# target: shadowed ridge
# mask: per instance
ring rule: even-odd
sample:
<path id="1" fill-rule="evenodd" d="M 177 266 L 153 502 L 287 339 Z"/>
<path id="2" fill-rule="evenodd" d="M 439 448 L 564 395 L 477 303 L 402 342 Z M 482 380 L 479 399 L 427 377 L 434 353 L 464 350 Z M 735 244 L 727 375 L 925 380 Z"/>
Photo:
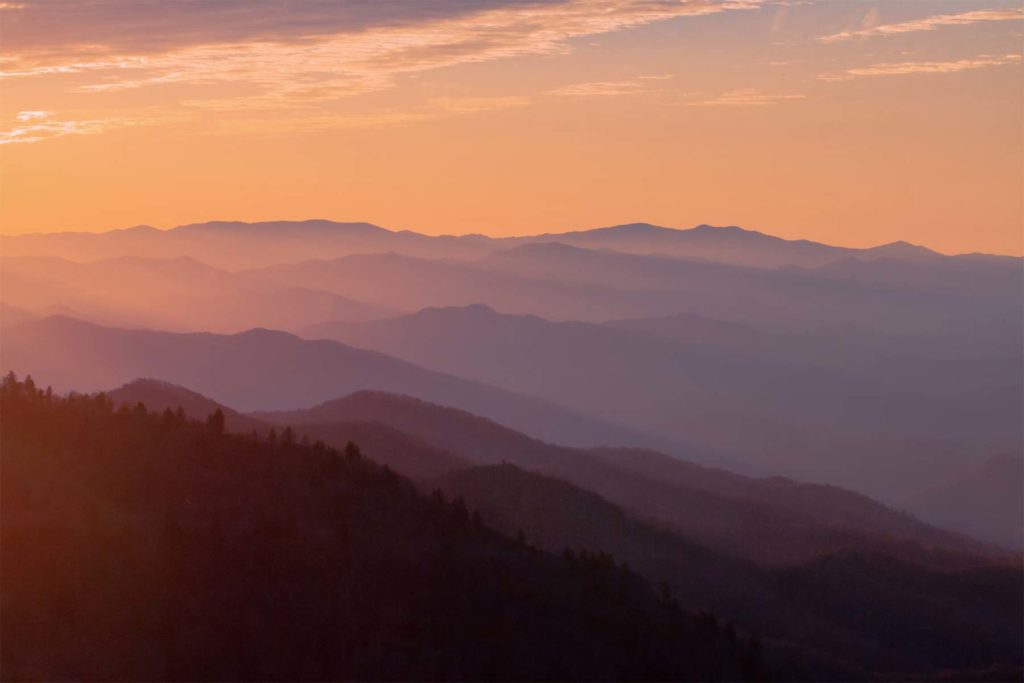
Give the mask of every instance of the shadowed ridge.
<path id="1" fill-rule="evenodd" d="M 838 487 L 801 483 L 781 478 L 757 479 L 698 465 L 649 450 L 625 448 L 579 449 L 546 443 L 472 413 L 389 392 L 363 390 L 304 410 L 254 413 L 255 417 L 276 423 L 297 425 L 350 420 L 379 421 L 478 464 L 490 465 L 506 463 L 558 478 L 590 491 L 645 518 L 657 519 L 718 550 L 771 564 L 801 561 L 839 547 L 877 548 L 911 561 L 937 566 L 972 566 L 999 552 L 990 546 L 928 525 L 859 494 Z M 773 535 L 770 547 L 762 542 L 765 533 Z"/>
<path id="2" fill-rule="evenodd" d="M 10 327 L 4 334 L 3 369 L 51 376 L 55 390 L 97 391 L 141 377 L 154 376 L 195 389 L 219 401 L 246 410 L 290 409 L 369 388 L 418 396 L 447 405 L 466 407 L 542 438 L 577 445 L 637 443 L 655 445 L 665 441 L 540 399 L 435 371 L 384 354 L 329 340 L 306 340 L 286 332 L 258 328 L 237 334 L 162 331 L 106 327 L 64 317 L 55 317 Z"/>
<path id="3" fill-rule="evenodd" d="M 268 425 L 260 420 L 244 415 L 196 392 L 176 384 L 153 378 L 141 378 L 127 383 L 116 389 L 109 391 L 107 395 L 115 406 L 124 405 L 132 407 L 141 402 L 151 411 L 162 412 L 166 409 L 175 410 L 180 407 L 188 417 L 201 420 L 217 410 L 221 410 L 225 417 L 225 426 L 228 431 L 246 433 L 251 431 L 264 432 L 268 429 Z"/>
<path id="4" fill-rule="evenodd" d="M 342 449 L 350 442 L 358 443 L 369 459 L 416 480 L 432 479 L 466 467 L 470 464 L 460 457 L 430 444 L 419 438 L 378 421 L 347 420 L 330 422 L 305 424 L 296 430 L 298 437 L 305 436 L 312 440 L 320 440 L 329 446 Z M 266 434 L 274 424 L 250 415 L 246 415 L 184 387 L 158 379 L 145 378 L 135 380 L 106 393 L 115 406 L 124 405 L 133 409 L 140 401 L 152 412 L 175 411 L 180 407 L 187 417 L 202 421 L 218 409 L 225 415 L 225 427 L 228 432 Z"/>
<path id="5" fill-rule="evenodd" d="M 298 442 L 290 434 L 264 439 L 225 434 L 219 420 L 200 422 L 152 414 L 144 408 L 120 412 L 101 397 L 51 397 L 12 378 L 2 385 L 3 526 L 3 667 L 6 679 L 133 680 L 601 680 L 614 671 L 618 680 L 760 680 L 760 644 L 738 649 L 735 639 L 701 632 L 702 622 L 617 562 L 573 563 L 501 536 L 473 518 L 463 502 L 420 496 L 406 479 L 365 459 L 356 445 L 340 451 Z"/>
<path id="6" fill-rule="evenodd" d="M 300 412 L 329 418 L 331 410 L 350 404 L 360 404 L 373 403 L 381 406 L 396 405 L 421 411 L 425 414 L 431 415 L 436 411 L 442 411 L 447 415 L 488 425 L 491 428 L 528 439 L 530 438 L 502 425 L 495 421 L 455 407 L 445 406 L 426 400 L 411 396 L 384 391 L 366 389 L 353 392 L 347 395 L 326 401 Z"/>
<path id="7" fill-rule="evenodd" d="M 941 614 L 986 614 L 976 590 L 982 586 L 1005 599 L 1019 595 L 1019 578 L 1014 578 L 1013 565 L 996 564 L 961 572 L 939 572 L 869 550 L 841 550 L 810 559 L 807 563 L 764 569 L 634 516 L 606 498 L 569 483 L 507 464 L 470 468 L 444 478 L 438 483 L 447 493 L 464 497 L 470 506 L 477 507 L 486 523 L 512 534 L 521 529 L 527 539 L 546 550 L 577 549 L 610 552 L 655 583 L 665 581 L 685 603 L 698 604 L 766 632 L 769 636 L 832 650 L 841 642 L 847 656 L 857 648 L 869 659 L 884 649 L 917 657 L 956 660 L 956 656 L 943 649 L 931 650 L 931 641 L 956 634 L 961 626 Z M 1005 653 L 1013 652 L 1012 639 L 1020 630 L 1013 620 L 1019 613 L 1019 604 L 1004 604 L 995 608 L 1001 623 L 984 642 L 999 642 Z M 922 583 L 904 594 L 912 595 L 909 602 L 901 602 L 900 588 L 894 591 L 887 582 Z M 916 636 L 903 639 L 881 637 L 891 629 Z M 809 592 L 827 589 L 831 595 L 820 601 L 808 598 Z M 984 647 L 975 656 L 982 662 L 989 652 Z M 862 619 L 865 612 L 880 615 L 875 619 Z M 859 572 L 859 576 L 848 581 L 847 572 Z M 865 561 L 848 561 L 861 556 Z"/>

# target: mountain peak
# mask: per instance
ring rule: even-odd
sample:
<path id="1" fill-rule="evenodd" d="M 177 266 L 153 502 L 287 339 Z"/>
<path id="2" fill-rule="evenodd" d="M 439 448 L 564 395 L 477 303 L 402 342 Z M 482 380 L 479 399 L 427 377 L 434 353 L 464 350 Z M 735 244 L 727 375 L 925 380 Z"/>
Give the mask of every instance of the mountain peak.
<path id="1" fill-rule="evenodd" d="M 628 236 L 657 235 L 680 232 L 675 228 L 665 227 L 643 222 L 622 224 L 588 230 L 581 232 L 595 234 L 612 234 Z"/>
<path id="2" fill-rule="evenodd" d="M 745 229 L 735 225 L 723 226 L 719 226 L 707 224 L 700 224 L 688 230 L 689 232 L 726 233 L 731 233 L 735 234 L 744 233 L 754 233 L 755 231 Z"/>
<path id="3" fill-rule="evenodd" d="M 125 228 L 113 230 L 113 232 L 124 234 L 127 233 L 149 233 L 162 232 L 157 228 L 147 224 L 141 224 Z"/>
<path id="4" fill-rule="evenodd" d="M 930 257 L 941 256 L 937 252 L 922 246 L 910 243 L 903 240 L 899 240 L 868 249 L 867 251 L 876 254 L 895 257 Z"/>

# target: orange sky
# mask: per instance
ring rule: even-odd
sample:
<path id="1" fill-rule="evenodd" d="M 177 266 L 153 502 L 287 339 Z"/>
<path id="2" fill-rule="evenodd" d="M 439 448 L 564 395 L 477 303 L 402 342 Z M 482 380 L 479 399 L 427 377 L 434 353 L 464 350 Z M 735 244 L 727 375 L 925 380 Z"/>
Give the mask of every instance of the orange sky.
<path id="1" fill-rule="evenodd" d="M 1020 51 L 1024 18 L 1018 2 L 885 2 L 573 0 L 444 0 L 437 2 L 322 3 L 315 0 L 169 3 L 152 0 L 52 1 L 0 2 L 0 231 L 106 230 L 145 222 L 160 227 L 217 219 L 333 218 L 433 233 L 529 233 L 643 221 L 684 228 L 699 223 L 736 224 L 785 237 L 864 247 L 903 238 L 947 252 L 982 251 L 1024 255 L 1024 94 Z"/>

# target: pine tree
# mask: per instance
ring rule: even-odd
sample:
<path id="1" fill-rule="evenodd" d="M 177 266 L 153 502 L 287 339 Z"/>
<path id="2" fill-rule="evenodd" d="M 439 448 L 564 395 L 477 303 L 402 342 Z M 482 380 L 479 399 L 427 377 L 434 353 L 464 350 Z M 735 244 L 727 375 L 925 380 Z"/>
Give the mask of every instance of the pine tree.
<path id="1" fill-rule="evenodd" d="M 221 435 L 224 433 L 225 425 L 225 418 L 223 412 L 219 407 L 214 412 L 209 415 L 206 423 L 209 430 L 216 435 Z"/>

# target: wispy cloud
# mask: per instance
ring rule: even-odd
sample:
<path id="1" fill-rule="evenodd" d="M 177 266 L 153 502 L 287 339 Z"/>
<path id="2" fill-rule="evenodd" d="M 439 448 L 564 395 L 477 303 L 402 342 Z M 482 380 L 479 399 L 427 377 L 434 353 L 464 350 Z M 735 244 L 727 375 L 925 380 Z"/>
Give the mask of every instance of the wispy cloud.
<path id="1" fill-rule="evenodd" d="M 827 43 L 844 41 L 852 39 L 891 36 L 909 33 L 935 30 L 942 27 L 969 25 L 984 22 L 1007 21 L 1019 21 L 1024 19 L 1024 8 L 996 10 L 992 9 L 970 11 L 962 13 L 937 15 L 921 19 L 898 23 L 871 26 L 854 31 L 849 31 L 818 37 L 818 41 Z"/>
<path id="2" fill-rule="evenodd" d="M 952 61 L 930 61 L 883 63 L 848 69 L 844 71 L 821 74 L 818 79 L 828 81 L 843 81 L 863 77 L 920 74 L 941 74 L 956 73 L 976 69 L 1020 63 L 1022 59 L 1021 54 L 1008 54 L 1000 56 L 982 55 L 971 58 Z"/>
<path id="3" fill-rule="evenodd" d="M 759 7 L 765 0 L 470 0 L 433 3 L 284 3 L 257 1 L 272 17 L 265 22 L 242 5 L 228 7 L 222 2 L 195 0 L 196 10 L 220 28 L 205 42 L 197 42 L 193 34 L 205 35 L 208 29 L 179 12 L 177 5 L 144 0 L 78 4 L 54 0 L 72 13 L 108 11 L 111 4 L 119 9 L 98 36 L 43 45 L 32 44 L 0 61 L 0 78 L 60 78 L 61 87 L 81 94 L 165 86 L 231 85 L 214 100 L 185 89 L 165 106 L 172 108 L 215 110 L 250 119 L 262 115 L 292 120 L 299 129 L 311 122 L 338 121 L 340 126 L 353 119 L 338 115 L 334 103 L 348 96 L 378 91 L 394 86 L 404 76 L 455 66 L 517 57 L 568 53 L 576 39 L 630 29 L 669 19 Z M 634 93 L 649 89 L 657 76 L 628 83 L 615 81 L 567 86 L 562 96 L 590 96 Z M 163 37 L 157 48 L 120 42 L 129 28 L 140 24 L 143 35 L 149 30 Z M 292 21 L 274 22 L 285 6 L 308 11 Z M 171 27 L 162 31 L 149 25 L 166 10 Z M 310 28 L 318 12 L 328 12 L 320 19 L 331 31 Z M 425 115 L 412 106 L 408 120 Z M 460 108 L 448 108 L 454 114 L 469 106 L 464 99 Z M 65 30 L 60 22 L 52 24 L 55 31 Z M 112 33 L 110 25 L 125 28 Z M 367 20 L 359 11 L 375 15 Z"/>
<path id="4" fill-rule="evenodd" d="M 206 133 L 234 135 L 273 135 L 283 133 L 349 129 L 376 129 L 401 127 L 456 116 L 466 116 L 484 112 L 522 108 L 528 106 L 533 102 L 532 98 L 515 96 L 497 96 L 493 97 L 444 97 L 432 98 L 416 106 L 401 108 L 384 108 L 358 113 L 336 113 L 314 110 L 300 117 L 270 117 L 257 114 L 247 116 L 243 114 L 227 118 L 218 118 L 205 128 Z"/>
<path id="5" fill-rule="evenodd" d="M 284 96 L 299 95 L 313 85 L 325 96 L 340 96 L 387 87 L 400 75 L 464 64 L 512 57 L 567 52 L 573 38 L 613 32 L 677 17 L 700 15 L 759 6 L 761 0 L 680 0 L 569 0 L 557 3 L 523 3 L 486 10 L 471 15 L 400 26 L 387 26 L 360 32 L 343 32 L 325 37 L 282 40 L 262 40 L 240 43 L 194 45 L 156 54 L 105 55 L 96 59 L 84 54 L 56 62 L 31 52 L 16 56 L 17 63 L 0 71 L 1 78 L 96 72 L 99 80 L 81 86 L 86 90 L 115 90 L 170 83 L 249 82 Z"/>
<path id="6" fill-rule="evenodd" d="M 659 81 L 670 80 L 671 74 L 666 75 L 655 75 L 639 76 L 630 80 L 600 81 L 571 84 L 549 91 L 551 95 L 562 97 L 599 97 L 631 95 L 650 93 L 658 90 L 655 84 Z"/>
<path id="7" fill-rule="evenodd" d="M 23 143 L 33 143 L 67 135 L 79 134 L 96 134 L 115 128 L 137 125 L 139 121 L 128 119 L 106 119 L 84 120 L 50 121 L 41 120 L 41 116 L 34 119 L 21 119 L 19 115 L 19 120 L 29 122 L 24 125 L 19 125 L 6 130 L 0 130 L 0 145 Z"/>
<path id="8" fill-rule="evenodd" d="M 715 96 L 700 100 L 683 103 L 688 106 L 764 106 L 794 100 L 804 99 L 807 95 L 794 93 L 788 94 L 769 93 L 759 89 L 748 88 L 728 91 Z"/>
<path id="9" fill-rule="evenodd" d="M 46 118 L 52 115 L 52 112 L 40 110 L 29 110 L 20 112 L 16 116 L 16 120 L 23 122 Z"/>

